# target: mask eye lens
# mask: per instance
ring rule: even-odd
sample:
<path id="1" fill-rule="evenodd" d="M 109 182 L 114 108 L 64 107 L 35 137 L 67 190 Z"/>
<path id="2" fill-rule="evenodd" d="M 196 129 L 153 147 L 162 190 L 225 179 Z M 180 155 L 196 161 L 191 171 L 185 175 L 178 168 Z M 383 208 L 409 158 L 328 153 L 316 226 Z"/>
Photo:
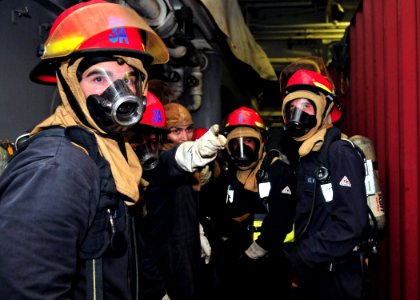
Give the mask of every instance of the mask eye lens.
<path id="1" fill-rule="evenodd" d="M 235 164 L 239 167 L 246 167 L 250 165 L 254 162 L 258 160 L 259 144 L 259 140 L 253 137 L 238 137 L 240 138 L 235 138 L 229 141 L 228 146 L 231 156 L 231 157 Z"/>
<path id="2" fill-rule="evenodd" d="M 316 115 L 315 104 L 311 100 L 303 98 L 299 98 L 289 102 L 285 108 L 285 130 L 293 137 L 300 137 L 306 134 L 311 129 L 317 124 Z"/>

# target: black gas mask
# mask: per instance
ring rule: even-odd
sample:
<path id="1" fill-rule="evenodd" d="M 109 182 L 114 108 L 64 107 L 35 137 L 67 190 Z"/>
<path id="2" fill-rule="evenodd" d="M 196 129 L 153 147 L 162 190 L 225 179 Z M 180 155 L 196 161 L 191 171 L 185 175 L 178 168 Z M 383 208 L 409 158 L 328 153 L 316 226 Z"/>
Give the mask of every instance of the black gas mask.
<path id="1" fill-rule="evenodd" d="M 150 171 L 156 168 L 159 162 L 159 151 L 161 147 L 162 141 L 162 134 L 153 129 L 149 129 L 149 130 L 144 127 L 142 127 L 136 135 L 131 139 L 130 138 L 130 143 L 139 159 L 139 160 L 144 171 Z"/>
<path id="2" fill-rule="evenodd" d="M 259 139 L 252 137 L 239 137 L 237 138 L 231 139 L 228 143 L 229 152 L 232 160 L 237 167 L 248 167 L 254 162 L 258 160 L 258 156 L 260 145 Z M 252 149 L 247 143 L 251 138 L 255 145 L 255 149 Z"/>
<path id="3" fill-rule="evenodd" d="M 138 95 L 134 95 L 124 80 L 121 79 L 114 82 L 100 95 L 90 95 L 87 99 L 87 106 L 91 116 L 101 129 L 109 133 L 119 133 L 124 132 L 129 128 L 138 123 L 142 116 L 146 105 L 144 97 Z"/>
<path id="4" fill-rule="evenodd" d="M 317 122 L 316 115 L 316 111 L 314 115 L 309 114 L 300 108 L 292 105 L 293 101 L 291 101 L 285 106 L 284 117 L 285 122 L 284 127 L 285 132 L 292 137 L 302 137 L 314 127 L 316 126 Z M 314 109 L 316 106 L 310 101 Z"/>

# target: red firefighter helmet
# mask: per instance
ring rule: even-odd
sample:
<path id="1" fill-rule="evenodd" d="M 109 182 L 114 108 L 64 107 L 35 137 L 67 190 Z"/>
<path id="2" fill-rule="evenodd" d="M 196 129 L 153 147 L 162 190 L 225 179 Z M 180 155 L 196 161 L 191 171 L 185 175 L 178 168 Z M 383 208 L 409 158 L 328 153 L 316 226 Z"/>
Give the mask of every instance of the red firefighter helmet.
<path id="1" fill-rule="evenodd" d="M 126 6 L 101 0 L 92 0 L 77 4 L 67 9 L 57 17 L 50 31 L 47 41 L 40 47 L 41 63 L 31 72 L 30 77 L 34 82 L 46 84 L 56 84 L 55 73 L 61 61 L 73 56 L 86 56 L 90 53 L 109 55 L 117 54 L 141 59 L 145 63 L 160 64 L 168 62 L 169 56 L 166 46 L 160 38 L 134 10 Z"/>
<path id="2" fill-rule="evenodd" d="M 316 72 L 308 70 L 298 70 L 291 76 L 287 83 L 285 90 L 286 95 L 293 91 L 300 90 L 307 90 L 312 91 L 317 93 L 322 92 L 325 96 L 329 95 L 333 96 L 333 87 L 331 83 L 322 75 Z"/>
<path id="3" fill-rule="evenodd" d="M 260 129 L 266 132 L 266 128 L 263 120 L 259 114 L 254 110 L 244 106 L 243 106 L 230 113 L 225 124 L 225 130 L 229 131 L 234 128 L 238 126 L 247 126 Z"/>
<path id="4" fill-rule="evenodd" d="M 208 130 L 207 128 L 199 127 L 200 128 L 195 128 L 194 131 L 194 140 L 198 139 L 204 135 Z"/>
<path id="5" fill-rule="evenodd" d="M 158 129 L 167 130 L 166 125 L 166 120 L 164 108 L 162 104 L 156 96 L 148 90 L 146 97 L 146 107 L 142 117 L 139 124 L 143 125 L 147 125 Z"/>
<path id="6" fill-rule="evenodd" d="M 283 69 L 279 76 L 280 92 L 284 93 L 285 88 L 290 78 L 296 71 L 301 70 L 308 70 L 316 72 L 321 74 L 327 78 L 332 84 L 333 82 L 325 64 L 323 58 L 316 56 L 306 56 L 308 57 L 303 57 L 290 64 Z"/>
<path id="7" fill-rule="evenodd" d="M 331 113 L 331 120 L 333 123 L 337 121 L 341 118 L 342 114 L 341 108 L 336 102 L 334 91 L 334 86 L 326 77 L 321 74 L 317 72 L 301 69 L 303 70 L 298 70 L 290 77 L 284 90 L 284 94 L 287 95 L 292 92 L 299 90 L 308 90 L 317 93 L 321 92 L 325 95 L 328 101 L 335 103 L 333 109 Z"/>

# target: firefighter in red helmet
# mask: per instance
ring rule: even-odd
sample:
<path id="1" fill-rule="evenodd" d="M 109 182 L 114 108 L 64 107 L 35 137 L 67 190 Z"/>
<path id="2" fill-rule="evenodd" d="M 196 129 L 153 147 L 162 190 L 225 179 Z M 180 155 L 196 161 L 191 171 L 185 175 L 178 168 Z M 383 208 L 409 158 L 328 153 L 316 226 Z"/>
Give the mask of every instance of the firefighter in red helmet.
<path id="1" fill-rule="evenodd" d="M 333 81 L 322 58 L 317 56 L 309 56 L 298 59 L 294 62 L 285 67 L 281 73 L 279 79 L 280 87 L 280 91 L 284 96 L 286 86 L 290 78 L 296 71 L 301 70 L 306 70 L 316 72 L 324 76 L 329 83 L 328 84 L 330 87 L 330 93 L 335 95 L 335 89 Z M 341 118 L 343 113 L 342 109 L 342 105 L 336 100 L 334 95 L 334 104 L 331 114 L 331 119 L 333 123 L 337 123 Z"/>
<path id="2" fill-rule="evenodd" d="M 1 262 L 0 277 L 1 282 L 0 291 L 3 298 L 14 299 L 137 299 L 137 282 L 139 265 L 135 241 L 135 230 L 132 224 L 132 209 L 140 198 L 138 186 L 142 173 L 141 165 L 135 153 L 124 136 L 130 128 L 139 122 L 144 112 L 149 64 L 163 64 L 169 60 L 168 50 L 160 38 L 135 11 L 126 6 L 99 0 L 94 0 L 77 4 L 63 11 L 54 22 L 46 42 L 40 49 L 41 63 L 31 72 L 31 79 L 38 83 L 56 85 L 62 102 L 51 115 L 32 129 L 30 137 L 10 163 L 0 182 L 1 214 L 0 231 L 5 240 L 0 251 Z"/>
<path id="3" fill-rule="evenodd" d="M 199 274 L 201 258 L 208 260 L 211 253 L 211 249 L 199 223 L 198 208 L 198 193 L 192 189 L 196 182 L 195 174 L 203 167 L 215 159 L 218 151 L 223 149 L 226 141 L 225 137 L 218 133 L 218 125 L 214 125 L 203 135 L 195 141 L 184 141 L 189 133 L 192 138 L 192 130 L 185 130 L 192 125 L 192 117 L 186 108 L 177 103 L 172 103 L 163 105 L 152 93 L 148 92 L 146 109 L 140 122 L 130 130 L 130 136 L 129 140 L 139 158 L 144 170 L 140 188 L 143 192 L 144 198 L 143 217 L 139 212 L 140 232 L 138 239 L 142 250 L 140 254 L 143 268 L 140 278 L 140 298 L 145 300 L 160 299 L 167 297 L 173 300 L 194 300 L 202 299 L 199 293 Z M 163 147 L 162 143 L 169 146 L 167 135 L 174 135 L 179 141 L 175 138 L 168 148 Z"/>
<path id="4" fill-rule="evenodd" d="M 238 168 L 243 170 L 252 168 L 261 160 L 264 149 L 264 141 L 266 140 L 267 130 L 261 117 L 256 111 L 246 107 L 242 107 L 229 114 L 228 118 L 225 125 L 225 130 L 229 131 L 228 144 L 228 151 L 233 161 Z"/>
<path id="5" fill-rule="evenodd" d="M 148 240 L 148 227 L 147 223 L 148 207 L 147 203 L 149 199 L 146 191 L 158 168 L 160 152 L 162 148 L 163 136 L 167 134 L 166 123 L 166 119 L 162 103 L 159 100 L 152 92 L 148 91 L 146 97 L 146 107 L 140 122 L 129 130 L 127 138 L 138 157 L 143 168 L 143 172 L 139 188 L 142 194 L 142 200 L 139 204 L 135 206 L 136 211 L 134 221 L 137 231 L 136 237 L 140 264 L 139 281 L 139 298 L 144 300 L 151 299 L 155 299 L 170 300 L 167 294 L 165 280 L 160 271 L 158 261 Z"/>
<path id="6" fill-rule="evenodd" d="M 301 141 L 306 139 L 311 136 L 321 128 L 329 127 L 332 123 L 330 114 L 334 104 L 334 97 L 331 83 L 322 75 L 316 72 L 305 70 L 298 70 L 290 77 L 284 93 L 285 95 L 283 102 L 283 111 L 284 129 L 294 137 L 296 141 Z M 308 103 L 303 103 L 302 99 L 306 99 Z M 302 106 L 306 106 L 305 110 Z M 313 109 L 309 111 L 310 107 Z"/>
<path id="7" fill-rule="evenodd" d="M 218 216 L 213 217 L 215 221 L 215 226 L 220 240 L 213 247 L 217 273 L 221 282 L 220 293 L 228 299 L 272 299 L 280 297 L 287 299 L 291 298 L 290 282 L 287 277 L 284 260 L 282 256 L 283 242 L 287 233 L 292 230 L 294 211 L 294 200 L 295 186 L 293 173 L 290 168 L 281 157 L 278 151 L 266 153 L 267 129 L 260 115 L 254 110 L 247 107 L 240 107 L 229 114 L 224 125 L 224 131 L 227 136 L 228 170 L 220 182 L 222 194 L 215 199 L 220 207 Z"/>
<path id="8" fill-rule="evenodd" d="M 133 129 L 134 135 L 129 138 L 130 143 L 139 158 L 141 164 L 144 171 L 150 171 L 157 167 L 159 159 L 159 153 L 162 147 L 164 136 L 169 132 L 166 126 L 166 119 L 164 109 L 162 104 L 154 94 L 148 91 L 146 97 L 146 107 L 142 118 L 137 126 Z"/>
<path id="9" fill-rule="evenodd" d="M 284 97 L 282 107 L 285 132 L 299 143 L 298 153 L 299 161 L 296 168 L 297 184 L 297 201 L 295 223 L 295 240 L 292 248 L 288 251 L 287 258 L 291 272 L 295 278 L 295 288 L 296 299 L 336 300 L 341 299 L 364 299 L 364 275 L 363 252 L 360 246 L 367 228 L 368 216 L 364 183 L 365 174 L 363 161 L 351 143 L 339 137 L 345 137 L 337 127 L 333 126 L 331 114 L 334 106 L 333 86 L 330 80 L 318 72 L 303 69 L 299 69 L 290 76 L 284 88 Z"/>

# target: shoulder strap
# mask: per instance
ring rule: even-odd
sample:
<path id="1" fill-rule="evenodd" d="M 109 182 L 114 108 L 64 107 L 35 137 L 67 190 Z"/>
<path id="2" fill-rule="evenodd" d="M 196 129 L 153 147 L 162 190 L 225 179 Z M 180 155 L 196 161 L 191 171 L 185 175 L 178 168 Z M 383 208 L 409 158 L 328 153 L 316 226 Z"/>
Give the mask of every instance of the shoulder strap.
<path id="1" fill-rule="evenodd" d="M 258 169 L 256 176 L 258 184 L 259 183 L 264 182 L 269 180 L 269 176 L 268 171 L 270 166 L 274 159 L 278 158 L 279 159 L 287 162 L 287 158 L 277 149 L 273 148 L 267 151 L 259 170 Z"/>
<path id="2" fill-rule="evenodd" d="M 103 300 L 103 277 L 102 254 L 109 248 L 118 255 L 126 250 L 127 245 L 122 233 L 116 231 L 114 225 L 113 214 L 118 205 L 118 194 L 109 164 L 99 153 L 95 136 L 81 127 L 75 126 L 65 128 L 66 137 L 71 141 L 81 146 L 87 151 L 98 167 L 100 179 L 100 199 L 97 205 L 94 219 L 88 230 L 87 234 L 80 245 L 79 252 L 79 257 L 86 260 L 86 283 L 87 299 Z M 111 233 L 107 228 L 110 223 Z"/>
<path id="3" fill-rule="evenodd" d="M 65 136 L 71 141 L 83 147 L 98 167 L 100 179 L 100 197 L 99 202 L 96 208 L 95 217 L 88 231 L 87 235 L 82 242 L 79 250 L 79 254 L 82 259 L 93 259 L 101 257 L 110 244 L 113 237 L 110 234 L 107 225 L 111 222 L 112 214 L 118 206 L 118 194 L 109 164 L 99 153 L 95 136 L 81 127 L 77 126 L 73 126 L 65 128 Z"/>

